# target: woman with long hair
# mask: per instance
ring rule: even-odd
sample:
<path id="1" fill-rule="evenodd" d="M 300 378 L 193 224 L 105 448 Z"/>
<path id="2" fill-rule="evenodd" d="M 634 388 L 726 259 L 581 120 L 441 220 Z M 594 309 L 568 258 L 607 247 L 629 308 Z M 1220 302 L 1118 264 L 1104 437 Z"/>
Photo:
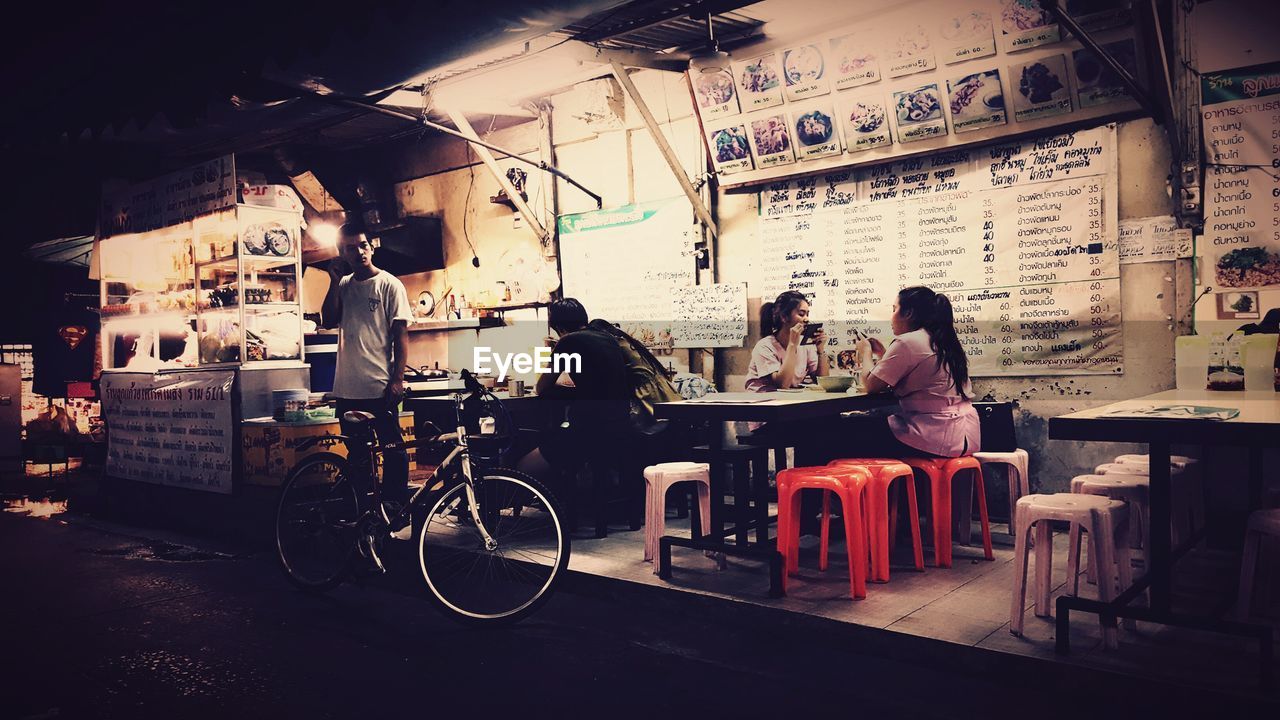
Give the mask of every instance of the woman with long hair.
<path id="1" fill-rule="evenodd" d="M 864 384 L 867 393 L 893 392 L 899 402 L 899 409 L 886 418 L 864 418 L 850 426 L 852 453 L 885 456 L 929 455 L 943 457 L 969 456 L 980 449 L 979 417 L 970 400 L 972 394 L 967 359 L 955 329 L 953 308 L 948 297 L 922 285 L 900 290 L 893 310 L 892 327 L 895 338 L 877 362 L 867 340 L 859 342 L 858 355 L 863 358 Z"/>
<path id="2" fill-rule="evenodd" d="M 826 336 L 821 328 L 816 331 L 813 344 L 801 345 L 803 330 L 808 320 L 810 304 L 804 294 L 797 291 L 784 291 L 772 302 L 765 302 L 760 309 L 761 337 L 753 349 L 747 372 L 746 389 L 755 392 L 766 392 L 799 387 L 805 378 L 829 373 L 829 362 L 824 351 Z"/>

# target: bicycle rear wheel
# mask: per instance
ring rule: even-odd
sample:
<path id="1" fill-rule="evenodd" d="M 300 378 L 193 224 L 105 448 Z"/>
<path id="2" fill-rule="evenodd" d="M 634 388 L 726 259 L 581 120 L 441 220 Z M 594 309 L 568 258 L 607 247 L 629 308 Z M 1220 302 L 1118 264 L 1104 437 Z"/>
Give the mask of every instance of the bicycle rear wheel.
<path id="1" fill-rule="evenodd" d="M 350 566 L 357 539 L 356 525 L 361 513 L 357 492 L 348 475 L 346 461 L 339 457 L 325 454 L 306 458 L 292 473 L 283 488 L 276 518 L 276 545 L 279 562 L 287 578 L 298 587 L 311 591 L 327 591 L 341 582 Z"/>
<path id="2" fill-rule="evenodd" d="M 498 468 L 486 471 L 475 483 L 477 511 L 494 544 L 489 545 L 474 520 L 465 482 L 448 488 L 433 504 L 424 520 L 419 543 L 420 567 L 432 596 L 450 616 L 462 622 L 492 624 L 517 621 L 536 610 L 549 596 L 569 561 L 570 545 L 557 502 L 540 483 L 516 471 Z"/>

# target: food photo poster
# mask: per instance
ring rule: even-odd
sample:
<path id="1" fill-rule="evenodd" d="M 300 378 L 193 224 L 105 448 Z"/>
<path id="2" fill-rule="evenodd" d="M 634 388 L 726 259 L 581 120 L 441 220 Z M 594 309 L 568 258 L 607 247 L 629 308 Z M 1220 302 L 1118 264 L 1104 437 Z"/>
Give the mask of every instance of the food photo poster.
<path id="1" fill-rule="evenodd" d="M 936 64 L 931 38 L 925 27 L 920 24 L 910 23 L 900 28 L 888 46 L 886 62 L 886 73 L 891 79 L 934 69 Z"/>
<path id="2" fill-rule="evenodd" d="M 711 119 L 740 113 L 734 78 L 728 70 L 722 69 L 715 72 L 690 74 L 701 117 L 705 119 Z"/>
<path id="3" fill-rule="evenodd" d="M 1015 121 L 1022 122 L 1071 112 L 1073 108 L 1066 67 L 1065 56 L 1060 54 L 1041 58 L 1028 62 L 1011 66 L 1010 79 L 1013 89 L 1013 104 Z"/>
<path id="4" fill-rule="evenodd" d="M 876 82 L 881 79 L 878 56 L 878 48 L 870 32 L 855 32 L 845 34 L 832 38 L 829 42 L 833 87 L 838 90 L 856 87 Z"/>
<path id="5" fill-rule="evenodd" d="M 787 100 L 794 101 L 826 94 L 831 90 L 826 75 L 826 65 L 824 55 L 820 44 L 809 44 L 784 50 L 782 54 L 782 66 Z"/>
<path id="6" fill-rule="evenodd" d="M 708 146 L 711 152 L 711 157 L 717 171 L 725 174 L 729 174 L 753 169 L 746 126 L 739 120 L 723 121 L 719 126 L 712 126 L 708 133 Z"/>
<path id="7" fill-rule="evenodd" d="M 906 143 L 945 135 L 947 131 L 946 122 L 942 108 L 941 94 L 937 84 L 933 83 L 915 88 L 893 93 L 894 111 L 899 143 Z"/>
<path id="8" fill-rule="evenodd" d="M 1007 118 L 999 71 L 994 69 L 947 80 L 948 96 L 953 132 L 960 133 L 1007 123 Z"/>
<path id="9" fill-rule="evenodd" d="M 1060 30 L 1051 13 L 1041 5 L 1040 0 L 1000 0 L 1001 15 L 1000 19 L 1001 47 L 1006 52 L 1014 52 L 1056 42 L 1061 39 Z"/>
<path id="10" fill-rule="evenodd" d="M 828 97 L 819 100 L 796 104 L 791 111 L 792 125 L 796 142 L 796 154 L 799 159 L 806 160 L 840 154 L 841 145 L 832 104 Z"/>
<path id="11" fill-rule="evenodd" d="M 1128 89 L 1117 73 L 1108 65 L 1104 63 L 1088 48 L 1073 50 L 1072 59 L 1077 85 L 1077 95 L 1080 107 L 1091 107 L 1114 102 L 1129 97 Z M 1126 39 L 1121 41 L 1103 44 L 1102 49 L 1112 57 L 1133 77 L 1138 77 L 1137 55 L 1133 39 Z"/>
<path id="12" fill-rule="evenodd" d="M 862 96 L 854 96 L 838 101 L 837 110 L 845 127 L 844 131 L 846 147 L 850 153 L 888 145 L 892 142 L 885 101 L 880 94 L 869 94 Z"/>
<path id="13" fill-rule="evenodd" d="M 783 104 L 781 71 L 776 53 L 769 53 L 733 65 L 737 84 L 740 95 L 740 102 L 742 113 L 776 106 Z"/>
<path id="14" fill-rule="evenodd" d="M 763 111 L 750 117 L 748 127 L 750 143 L 758 168 L 766 168 L 795 162 L 793 145 L 785 112 Z"/>
<path id="15" fill-rule="evenodd" d="M 949 64 L 992 56 L 996 51 L 992 18 L 988 11 L 976 9 L 956 11 L 940 23 L 938 29 L 939 42 L 938 57 L 943 64 Z"/>

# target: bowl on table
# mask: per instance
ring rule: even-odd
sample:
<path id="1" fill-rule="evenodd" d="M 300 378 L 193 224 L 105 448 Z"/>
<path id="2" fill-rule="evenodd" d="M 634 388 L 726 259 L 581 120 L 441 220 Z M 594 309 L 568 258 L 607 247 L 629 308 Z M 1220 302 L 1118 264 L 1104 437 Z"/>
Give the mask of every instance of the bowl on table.
<path id="1" fill-rule="evenodd" d="M 852 376 L 821 376 L 816 379 L 820 387 L 827 392 L 837 393 L 842 392 L 846 392 L 852 386 L 854 379 Z"/>

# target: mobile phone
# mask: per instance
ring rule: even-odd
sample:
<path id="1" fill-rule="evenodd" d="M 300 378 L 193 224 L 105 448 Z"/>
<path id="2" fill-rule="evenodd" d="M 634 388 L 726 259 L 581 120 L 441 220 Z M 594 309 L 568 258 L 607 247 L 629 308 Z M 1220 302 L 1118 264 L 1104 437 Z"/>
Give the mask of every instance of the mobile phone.
<path id="1" fill-rule="evenodd" d="M 807 323 L 803 329 L 800 343 L 801 345 L 812 344 L 815 342 L 814 337 L 817 332 L 823 327 L 823 323 L 819 322 L 817 323 Z"/>

